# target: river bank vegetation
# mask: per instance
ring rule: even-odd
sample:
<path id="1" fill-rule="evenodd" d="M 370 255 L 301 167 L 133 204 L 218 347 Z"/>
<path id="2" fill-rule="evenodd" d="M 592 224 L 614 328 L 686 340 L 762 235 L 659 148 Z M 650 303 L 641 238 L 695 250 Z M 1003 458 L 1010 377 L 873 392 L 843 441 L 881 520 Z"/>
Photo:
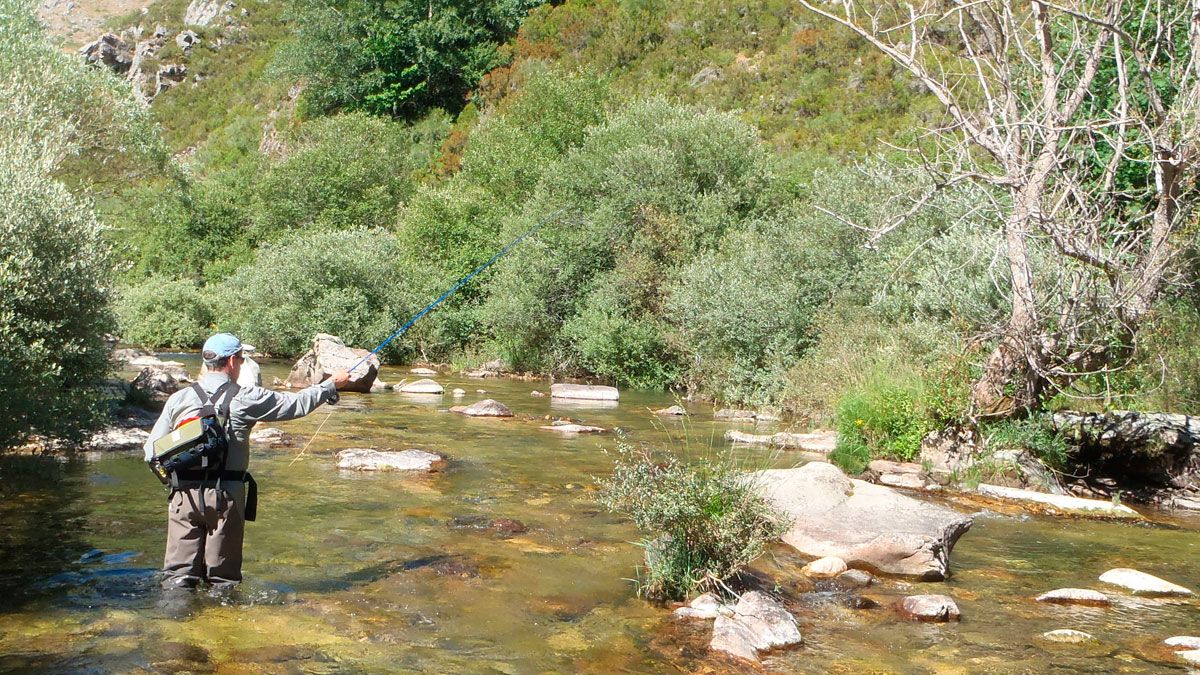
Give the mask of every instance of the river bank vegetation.
<path id="1" fill-rule="evenodd" d="M 1185 4 L 1169 2 L 1144 17 L 1121 5 L 1032 13 L 1016 23 L 959 35 L 947 18 L 923 17 L 916 58 L 844 17 L 772 0 L 731 5 L 716 2 L 398 3 L 386 16 L 349 3 L 247 1 L 240 12 L 199 31 L 188 81 L 160 93 L 147 110 L 159 127 L 153 138 L 175 157 L 132 165 L 93 142 L 74 162 L 39 164 L 71 201 L 71 216 L 101 227 L 114 254 L 88 288 L 108 288 L 122 339 L 149 348 L 189 348 L 214 329 L 231 330 L 275 356 L 297 356 L 315 332 L 335 332 L 354 345 L 369 346 L 518 234 L 551 214 L 560 214 L 516 252 L 388 348 L 384 358 L 476 364 L 500 358 L 508 369 L 673 391 L 732 404 L 774 408 L 840 431 L 839 462 L 858 469 L 873 455 L 911 459 L 926 432 L 960 424 L 1011 435 L 1044 419 L 1047 410 L 1130 408 L 1191 412 L 1200 396 L 1196 365 L 1200 300 L 1194 293 L 1195 231 L 1192 211 L 1195 78 Z M 1051 73 L 1025 67 L 1024 55 L 975 42 L 998 30 L 1037 52 L 1037 25 L 1051 32 Z M 180 26 L 181 4 L 164 0 L 125 24 Z M 992 74 L 940 80 L 924 70 L 933 64 L 980 65 Z M 46 37 L 29 21 L 13 23 L 14 42 L 50 50 Z M 59 58 L 51 81 L 105 77 Z M 35 72 L 26 56 L 4 55 L 10 72 Z M 6 0 L 6 12 L 29 16 L 21 2 Z M 98 371 L 80 367 L 72 379 L 94 380 Z M 46 117 L 70 119 L 69 101 Z M 7 356 L 26 335 L 5 336 Z"/>

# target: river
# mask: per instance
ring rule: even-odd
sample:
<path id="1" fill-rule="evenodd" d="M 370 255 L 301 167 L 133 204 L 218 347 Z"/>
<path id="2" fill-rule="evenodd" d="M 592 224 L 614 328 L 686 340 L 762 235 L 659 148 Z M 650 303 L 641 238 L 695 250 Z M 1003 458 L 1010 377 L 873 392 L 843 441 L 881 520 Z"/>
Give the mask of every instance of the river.
<path id="1" fill-rule="evenodd" d="M 712 420 L 711 406 L 685 404 L 693 414 L 683 421 L 658 419 L 649 410 L 676 403 L 666 394 L 623 391 L 619 406 L 567 405 L 529 394 L 545 382 L 441 376 L 440 383 L 468 390 L 464 403 L 491 396 L 512 408 L 516 419 L 472 419 L 446 412 L 454 399 L 385 393 L 345 395 L 304 457 L 293 463 L 298 448 L 255 449 L 251 466 L 261 486 L 258 522 L 248 524 L 243 588 L 229 598 L 198 594 L 187 606 L 163 605 L 156 581 L 165 535 L 165 493 L 137 455 L 110 454 L 84 461 L 6 456 L 0 471 L 0 669 L 6 672 L 457 672 L 478 673 L 739 671 L 739 667 L 706 654 L 709 622 L 675 622 L 667 609 L 638 600 L 629 581 L 641 556 L 634 527 L 594 504 L 595 480 L 611 467 L 614 435 L 566 437 L 537 429 L 547 415 L 568 416 L 689 455 L 724 450 L 723 432 L 733 425 Z M 941 584 L 885 581 L 862 592 L 868 603 L 835 593 L 806 591 L 797 571 L 803 561 L 781 545 L 755 567 L 794 597 L 805 645 L 765 656 L 766 670 L 810 673 L 1157 672 L 1181 668 L 1160 641 L 1172 635 L 1200 634 L 1196 601 L 1141 599 L 1101 586 L 1096 578 L 1109 568 L 1131 566 L 1192 588 L 1200 588 L 1200 522 L 1167 514 L 1153 514 L 1153 525 L 980 514 L 951 555 L 953 578 Z M 448 470 L 429 476 L 338 472 L 332 454 L 345 447 L 422 448 L 448 456 Z M 890 607 L 911 593 L 945 593 L 958 601 L 962 622 L 936 625 L 905 622 Z M 1108 589 L 1116 604 L 1109 609 L 1039 605 L 1032 596 L 1063 586 Z M 738 447 L 734 454 L 749 467 L 794 466 L 796 456 Z M 1097 641 L 1081 645 L 1051 644 L 1039 636 L 1059 627 L 1088 631 Z M 303 444 L 326 416 L 325 408 L 308 418 L 277 425 Z M 520 520 L 529 531 L 507 537 L 485 526 L 496 517 Z M 264 379 L 285 375 L 287 364 L 265 363 Z M 383 379 L 397 382 L 407 370 L 384 368 Z"/>

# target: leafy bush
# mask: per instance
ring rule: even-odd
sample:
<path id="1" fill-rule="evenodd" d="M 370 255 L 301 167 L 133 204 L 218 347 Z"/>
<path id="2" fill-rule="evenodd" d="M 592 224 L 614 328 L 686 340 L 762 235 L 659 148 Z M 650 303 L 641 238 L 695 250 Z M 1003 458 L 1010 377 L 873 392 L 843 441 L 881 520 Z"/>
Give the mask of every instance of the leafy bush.
<path id="1" fill-rule="evenodd" d="M 645 542 L 647 567 L 645 577 L 639 580 L 638 594 L 653 599 L 683 599 L 700 590 L 721 591 L 722 584 L 762 554 L 768 546 L 785 532 L 790 523 L 759 496 L 751 479 L 726 460 L 706 460 L 685 464 L 673 456 L 657 458 L 647 449 L 635 449 L 622 442 L 612 476 L 601 482 L 600 502 L 609 510 L 629 515 L 638 528 L 651 535 Z"/>
<path id="2" fill-rule="evenodd" d="M 149 348 L 181 348 L 198 347 L 209 334 L 213 318 L 210 300 L 193 281 L 153 276 L 139 283 L 121 288 L 116 306 L 120 335 L 125 342 Z"/>
<path id="3" fill-rule="evenodd" d="M 879 457 L 909 462 L 919 456 L 921 440 L 933 427 L 921 408 L 919 393 L 880 376 L 863 388 L 846 393 L 839 403 L 836 415 L 838 443 L 829 458 L 848 472 L 857 473 L 863 471 L 870 460 Z"/>
<path id="4" fill-rule="evenodd" d="M 395 236 L 384 231 L 359 229 L 343 231 L 300 232 L 259 248 L 255 259 L 219 284 L 211 296 L 217 299 L 217 322 L 219 329 L 231 331 L 263 350 L 279 355 L 297 355 L 308 349 L 315 332 L 338 334 L 349 346 L 370 347 L 387 337 L 424 302 L 414 296 L 404 270 L 397 264 L 401 257 Z M 398 357 L 411 348 L 409 342 L 396 341 L 385 354 Z"/>
<path id="5" fill-rule="evenodd" d="M 1070 448 L 1065 439 L 1054 430 L 1046 415 L 1019 419 L 1006 419 L 987 424 L 982 429 L 985 445 L 989 451 L 1009 449 L 1026 450 L 1052 468 L 1060 470 L 1065 468 L 1069 459 Z"/>

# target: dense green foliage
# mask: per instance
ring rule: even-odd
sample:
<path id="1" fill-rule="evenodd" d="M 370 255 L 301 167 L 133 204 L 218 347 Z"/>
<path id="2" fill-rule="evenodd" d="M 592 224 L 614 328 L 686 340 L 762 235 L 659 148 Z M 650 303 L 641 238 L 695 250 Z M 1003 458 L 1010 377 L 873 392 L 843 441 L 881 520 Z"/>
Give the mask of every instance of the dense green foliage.
<path id="1" fill-rule="evenodd" d="M 529 9 L 539 4 L 538 0 L 401 0 L 385 3 L 356 0 L 295 0 L 292 5 L 296 23 L 296 38 L 285 50 L 280 69 L 308 83 L 304 96 L 310 110 L 316 113 L 339 109 L 358 109 L 378 114 L 414 119 L 433 107 L 456 111 L 464 104 L 466 95 L 485 74 L 505 61 L 498 47 L 514 32 Z"/>
<path id="2" fill-rule="evenodd" d="M 601 482 L 600 502 L 610 510 L 628 515 L 638 528 L 650 536 L 644 542 L 646 567 L 638 582 L 638 594 L 655 600 L 684 599 L 701 590 L 724 592 L 724 583 L 760 556 L 790 525 L 784 516 L 773 509 L 756 492 L 754 482 L 727 459 L 705 459 L 685 464 L 673 455 L 655 456 L 651 451 L 618 444 L 619 453 L 612 476 Z"/>
<path id="3" fill-rule="evenodd" d="M 213 320 L 212 302 L 194 282 L 151 275 L 139 284 L 121 287 L 116 305 L 119 333 L 124 342 L 134 345 L 174 348 L 198 348 L 210 333 Z"/>
<path id="4" fill-rule="evenodd" d="M 837 446 L 830 456 L 831 460 L 851 472 L 861 472 L 872 457 L 881 457 L 903 461 L 913 461 L 920 451 L 921 438 L 932 429 L 925 411 L 920 409 L 920 394 L 909 389 L 903 384 L 888 381 L 886 377 L 881 377 L 860 390 L 848 392 L 840 401 L 836 415 L 838 438 Z"/>
<path id="5" fill-rule="evenodd" d="M 36 435 L 77 441 L 100 421 L 100 398 L 88 387 L 99 384 L 110 370 L 104 337 L 114 324 L 109 302 L 111 291 L 112 250 L 87 198 L 70 190 L 59 174 L 70 160 L 98 163 L 103 156 L 119 162 L 123 155 L 147 154 L 155 148 L 148 118 L 109 74 L 90 71 L 56 49 L 46 37 L 31 5 L 20 0 L 1 0 L 0 5 L 0 166 L 0 285 L 0 421 L 0 450 Z"/>

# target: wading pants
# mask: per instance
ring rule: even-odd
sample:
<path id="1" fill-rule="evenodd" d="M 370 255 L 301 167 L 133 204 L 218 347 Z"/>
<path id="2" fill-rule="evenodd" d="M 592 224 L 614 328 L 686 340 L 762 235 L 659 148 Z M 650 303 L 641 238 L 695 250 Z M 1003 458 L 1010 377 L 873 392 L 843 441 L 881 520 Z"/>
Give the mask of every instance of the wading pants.
<path id="1" fill-rule="evenodd" d="M 243 483 L 234 481 L 222 481 L 221 488 L 207 487 L 203 488 L 203 508 L 200 487 L 189 487 L 172 490 L 169 499 L 169 516 L 162 584 L 164 588 L 193 587 L 204 579 L 215 587 L 233 586 L 241 581 L 242 552 L 245 523 L 245 488 Z"/>

